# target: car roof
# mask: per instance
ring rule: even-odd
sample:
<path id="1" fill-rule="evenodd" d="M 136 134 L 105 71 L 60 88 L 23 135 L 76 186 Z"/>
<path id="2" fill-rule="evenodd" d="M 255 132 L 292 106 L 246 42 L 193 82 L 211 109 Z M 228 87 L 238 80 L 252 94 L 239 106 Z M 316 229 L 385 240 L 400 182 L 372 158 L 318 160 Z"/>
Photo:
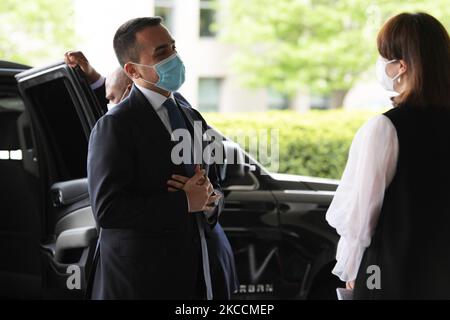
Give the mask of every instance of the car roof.
<path id="1" fill-rule="evenodd" d="M 15 75 L 26 70 L 30 69 L 32 67 L 25 65 L 21 64 L 2 60 L 0 60 L 0 85 L 2 88 L 2 92 L 0 92 L 1 93 L 3 93 L 5 87 L 10 87 L 8 86 L 17 87 L 17 83 L 15 77 Z"/>
<path id="2" fill-rule="evenodd" d="M 0 69 L 29 69 L 32 67 L 22 64 L 8 61 L 0 60 Z"/>

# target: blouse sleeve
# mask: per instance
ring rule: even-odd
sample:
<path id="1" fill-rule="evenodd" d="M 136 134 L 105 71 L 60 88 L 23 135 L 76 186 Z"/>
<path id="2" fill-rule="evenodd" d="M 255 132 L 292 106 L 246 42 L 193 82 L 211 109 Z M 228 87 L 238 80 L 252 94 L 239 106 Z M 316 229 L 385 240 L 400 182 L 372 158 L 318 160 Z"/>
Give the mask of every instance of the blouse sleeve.
<path id="1" fill-rule="evenodd" d="M 363 126 L 357 132 L 350 148 L 348 160 L 340 183 L 326 215 L 327 222 L 335 228 L 340 237 L 337 249 L 336 258 L 337 262 L 332 272 L 343 281 L 355 281 L 364 251 L 370 244 L 382 206 L 385 190 L 392 180 L 396 169 L 398 154 L 398 140 L 395 128 L 390 120 L 385 115 L 378 115 L 371 119 Z"/>

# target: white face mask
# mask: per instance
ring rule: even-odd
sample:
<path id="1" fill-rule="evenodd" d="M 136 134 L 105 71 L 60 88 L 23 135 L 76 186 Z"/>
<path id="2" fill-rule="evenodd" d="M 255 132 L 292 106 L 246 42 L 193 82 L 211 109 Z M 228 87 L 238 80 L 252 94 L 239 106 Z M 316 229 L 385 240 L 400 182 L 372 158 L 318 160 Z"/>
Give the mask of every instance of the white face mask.
<path id="1" fill-rule="evenodd" d="M 386 71 L 386 69 L 387 65 L 394 62 L 399 60 L 391 60 L 389 61 L 384 58 L 380 56 L 377 61 L 376 66 L 376 73 L 378 81 L 385 90 L 395 92 L 394 87 L 394 81 L 400 77 L 400 72 L 395 76 L 392 78 L 389 77 Z"/>

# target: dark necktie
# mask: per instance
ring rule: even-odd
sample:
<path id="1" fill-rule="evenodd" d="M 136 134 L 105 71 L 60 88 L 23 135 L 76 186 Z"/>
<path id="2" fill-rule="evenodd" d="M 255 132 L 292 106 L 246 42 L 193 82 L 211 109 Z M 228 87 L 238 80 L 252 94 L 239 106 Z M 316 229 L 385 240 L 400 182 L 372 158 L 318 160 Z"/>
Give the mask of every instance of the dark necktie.
<path id="1" fill-rule="evenodd" d="M 203 272 L 206 286 L 207 300 L 212 300 L 212 286 L 210 274 L 209 260 L 206 240 L 204 231 L 200 215 L 197 213 L 195 213 L 198 228 L 201 241 L 202 256 Z M 168 112 L 169 119 L 172 130 L 173 131 L 177 129 L 184 129 L 189 131 L 186 123 L 183 117 L 182 112 L 173 99 L 169 98 L 162 104 Z M 191 152 L 191 160 L 189 164 L 184 164 L 188 175 L 192 177 L 195 173 L 192 154 L 192 149 Z"/>

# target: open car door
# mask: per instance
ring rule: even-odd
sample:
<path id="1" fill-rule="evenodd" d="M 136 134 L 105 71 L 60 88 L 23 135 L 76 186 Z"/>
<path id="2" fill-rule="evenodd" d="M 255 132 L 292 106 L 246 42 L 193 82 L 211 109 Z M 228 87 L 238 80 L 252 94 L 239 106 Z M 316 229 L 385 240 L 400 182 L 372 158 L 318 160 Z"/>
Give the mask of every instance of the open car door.
<path id="1" fill-rule="evenodd" d="M 87 281 L 86 277 L 90 268 L 97 238 L 97 231 L 90 204 L 86 176 L 86 166 L 89 134 L 95 123 L 102 113 L 102 109 L 80 70 L 71 68 L 61 62 L 42 68 L 34 68 L 16 75 L 18 86 L 26 107 L 27 117 L 23 118 L 19 131 L 30 127 L 35 143 L 31 150 L 25 138 L 20 140 L 25 169 L 39 176 L 43 207 L 40 219 L 41 227 L 40 247 L 42 262 L 43 297 L 63 299 L 71 298 L 78 299 L 83 298 Z M 27 135 L 18 133 L 22 138 Z"/>

